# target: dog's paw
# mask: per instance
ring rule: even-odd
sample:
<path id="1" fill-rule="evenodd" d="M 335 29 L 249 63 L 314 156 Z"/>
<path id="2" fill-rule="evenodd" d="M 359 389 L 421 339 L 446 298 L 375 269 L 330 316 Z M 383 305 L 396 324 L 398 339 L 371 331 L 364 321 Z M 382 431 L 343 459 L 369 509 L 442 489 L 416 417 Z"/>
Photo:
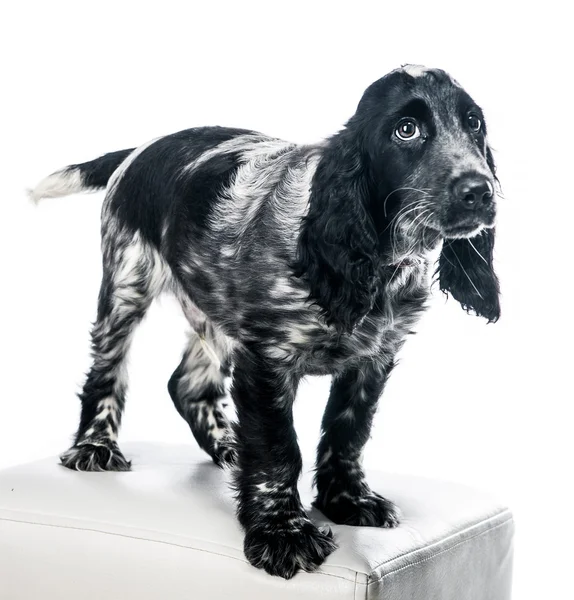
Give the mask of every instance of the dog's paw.
<path id="1" fill-rule="evenodd" d="M 309 571 L 315 570 L 337 547 L 330 529 L 322 531 L 309 521 L 305 521 L 303 525 L 296 529 L 271 532 L 256 530 L 248 531 L 245 537 L 244 546 L 245 555 L 253 566 L 264 569 L 269 574 L 289 579 L 293 577 L 298 570 Z"/>
<path id="2" fill-rule="evenodd" d="M 222 468 L 229 467 L 233 467 L 237 462 L 237 452 L 234 446 L 221 443 L 217 446 L 210 454 L 214 463 L 218 466 Z"/>
<path id="3" fill-rule="evenodd" d="M 395 504 L 376 493 L 369 490 L 368 492 L 360 496 L 353 496 L 343 492 L 339 494 L 327 503 L 321 503 L 318 498 L 313 504 L 334 523 L 355 526 L 365 526 L 391 528 L 399 526 L 400 512 Z"/>
<path id="4" fill-rule="evenodd" d="M 73 470 L 84 471 L 129 471 L 131 468 L 131 462 L 125 459 L 116 443 L 101 443 L 82 443 L 72 447 L 59 457 L 62 465 Z"/>

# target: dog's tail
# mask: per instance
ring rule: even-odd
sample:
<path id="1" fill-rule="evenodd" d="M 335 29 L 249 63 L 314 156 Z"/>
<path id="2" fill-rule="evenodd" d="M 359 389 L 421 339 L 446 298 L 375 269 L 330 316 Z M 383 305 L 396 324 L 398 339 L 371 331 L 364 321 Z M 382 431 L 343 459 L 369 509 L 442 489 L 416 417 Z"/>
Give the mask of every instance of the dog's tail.
<path id="1" fill-rule="evenodd" d="M 79 164 L 70 165 L 50 175 L 44 179 L 33 189 L 27 190 L 31 200 L 36 203 L 43 198 L 53 198 L 82 192 L 95 191 L 105 188 L 113 173 L 135 149 L 128 149 L 109 153 L 91 161 Z"/>

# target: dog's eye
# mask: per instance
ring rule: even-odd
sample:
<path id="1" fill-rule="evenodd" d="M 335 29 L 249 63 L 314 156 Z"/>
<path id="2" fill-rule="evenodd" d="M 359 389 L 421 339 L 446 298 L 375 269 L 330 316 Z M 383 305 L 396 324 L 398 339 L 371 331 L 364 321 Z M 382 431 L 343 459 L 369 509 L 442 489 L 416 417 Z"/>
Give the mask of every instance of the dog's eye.
<path id="1" fill-rule="evenodd" d="M 470 114 L 467 118 L 468 124 L 470 128 L 474 133 L 478 133 L 481 129 L 482 127 L 482 123 L 478 116 L 474 114 Z"/>
<path id="2" fill-rule="evenodd" d="M 397 126 L 395 130 L 395 134 L 399 139 L 404 140 L 411 140 L 420 137 L 420 130 L 416 123 L 412 120 L 404 120 Z"/>

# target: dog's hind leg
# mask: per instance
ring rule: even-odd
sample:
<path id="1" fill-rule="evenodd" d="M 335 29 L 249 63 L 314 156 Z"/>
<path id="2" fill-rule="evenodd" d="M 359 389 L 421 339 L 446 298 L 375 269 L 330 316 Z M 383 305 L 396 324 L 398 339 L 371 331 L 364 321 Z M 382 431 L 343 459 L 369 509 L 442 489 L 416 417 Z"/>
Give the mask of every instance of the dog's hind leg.
<path id="1" fill-rule="evenodd" d="M 189 336 L 189 340 L 180 363 L 168 382 L 168 390 L 177 410 L 187 423 L 200 447 L 211 456 L 216 465 L 231 464 L 235 462 L 235 452 L 233 447 L 229 420 L 225 412 L 226 402 L 224 381 L 230 373 L 230 347 L 227 338 L 220 332 L 190 303 L 182 302 L 184 311 L 193 328 Z"/>
<path id="2" fill-rule="evenodd" d="M 134 329 L 163 285 L 165 273 L 158 255 L 149 245 L 141 241 L 139 234 L 122 232 L 114 228 L 109 238 L 104 230 L 103 243 L 103 275 L 99 296 L 97 316 L 92 332 L 92 348 L 93 362 L 80 396 L 82 405 L 80 423 L 73 446 L 61 456 L 62 464 L 68 468 L 86 471 L 120 471 L 129 470 L 130 464 L 123 456 L 117 444 L 117 437 L 124 405 L 127 384 L 126 371 L 126 356 Z"/>

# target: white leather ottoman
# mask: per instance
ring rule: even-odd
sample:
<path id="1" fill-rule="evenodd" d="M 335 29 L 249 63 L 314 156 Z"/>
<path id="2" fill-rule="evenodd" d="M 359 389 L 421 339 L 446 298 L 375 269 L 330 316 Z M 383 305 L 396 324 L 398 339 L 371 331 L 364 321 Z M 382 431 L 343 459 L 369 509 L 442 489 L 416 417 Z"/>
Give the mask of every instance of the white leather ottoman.
<path id="1" fill-rule="evenodd" d="M 0 472 L 0 600 L 94 600 L 299 599 L 469 600 L 508 600 L 511 595 L 513 524 L 510 512 L 483 494 L 462 486 L 413 477 L 369 472 L 372 487 L 397 503 L 404 513 L 400 527 L 392 530 L 331 525 L 339 546 L 317 573 L 299 573 L 290 581 L 272 577 L 248 565 L 242 553 L 242 533 L 234 517 L 234 504 L 226 473 L 219 470 L 196 447 L 147 444 L 123 444 L 124 453 L 132 460 L 132 473 L 78 473 L 62 468 L 54 457 Z M 309 473 L 299 484 L 303 500 L 308 507 L 312 498 Z M 319 512 L 310 511 L 316 521 L 326 521 Z"/>

